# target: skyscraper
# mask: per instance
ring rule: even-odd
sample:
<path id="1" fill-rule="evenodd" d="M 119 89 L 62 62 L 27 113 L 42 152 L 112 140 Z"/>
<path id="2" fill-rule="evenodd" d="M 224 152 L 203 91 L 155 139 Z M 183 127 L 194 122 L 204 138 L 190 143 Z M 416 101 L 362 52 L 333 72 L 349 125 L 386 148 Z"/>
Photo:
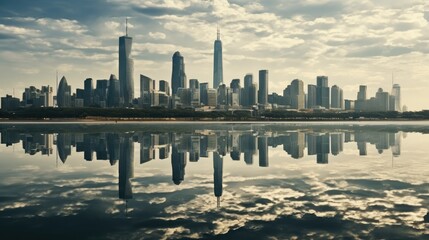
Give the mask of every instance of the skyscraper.
<path id="1" fill-rule="evenodd" d="M 181 88 L 186 88 L 186 79 L 185 68 L 184 59 L 180 52 L 176 51 L 173 56 L 172 59 L 172 81 L 171 79 L 172 85 L 172 94 L 177 94 L 178 89 Z"/>
<path id="2" fill-rule="evenodd" d="M 200 83 L 200 100 L 201 104 L 206 105 L 208 105 L 208 83 Z"/>
<path id="3" fill-rule="evenodd" d="M 132 38 L 128 36 L 127 30 L 126 35 L 119 38 L 119 71 L 120 91 L 120 95 L 123 102 L 124 106 L 127 106 L 131 104 L 134 97 L 134 93 L 133 64 L 133 59 L 130 58 L 132 46 Z"/>
<path id="4" fill-rule="evenodd" d="M 258 98 L 258 102 L 263 105 L 267 105 L 268 103 L 268 70 L 260 70 L 259 73 L 259 85 Z"/>
<path id="5" fill-rule="evenodd" d="M 109 85 L 109 80 L 103 79 L 96 81 L 96 88 L 94 92 L 94 103 L 103 108 L 107 106 L 107 97 Z"/>
<path id="6" fill-rule="evenodd" d="M 392 92 L 391 95 L 394 96 L 394 109 L 391 110 L 402 112 L 401 100 L 400 85 L 398 84 L 394 84 L 392 88 Z"/>
<path id="7" fill-rule="evenodd" d="M 359 87 L 359 91 L 357 95 L 357 99 L 355 103 L 355 110 L 358 111 L 362 111 L 366 108 L 367 92 L 367 86 L 363 85 L 360 85 Z"/>
<path id="8" fill-rule="evenodd" d="M 168 97 L 170 94 L 170 87 L 168 82 L 164 80 L 160 80 L 159 83 L 159 91 L 164 92 L 165 92 L 165 93 Z"/>
<path id="9" fill-rule="evenodd" d="M 253 75 L 251 74 L 246 74 L 244 78 L 244 87 L 243 92 L 241 95 L 241 105 L 246 106 L 252 106 L 256 104 L 258 99 L 257 98 L 257 87 L 255 83 L 253 83 Z"/>
<path id="10" fill-rule="evenodd" d="M 339 87 L 336 85 L 334 85 L 331 89 L 331 108 L 343 109 L 344 107 L 343 90 Z"/>
<path id="11" fill-rule="evenodd" d="M 219 85 L 223 83 L 223 69 L 222 50 L 222 43 L 220 39 L 220 32 L 218 27 L 217 34 L 217 38 L 214 43 L 214 60 L 213 79 L 213 88 L 216 89 L 220 86 Z"/>
<path id="12" fill-rule="evenodd" d="M 310 84 L 308 85 L 307 100 L 307 108 L 310 109 L 317 105 L 317 100 L 316 102 L 317 94 L 317 89 L 316 85 Z"/>
<path id="13" fill-rule="evenodd" d="M 304 109 L 305 107 L 305 101 L 304 84 L 302 80 L 296 79 L 291 82 L 290 98 L 291 106 L 294 109 Z"/>
<path id="14" fill-rule="evenodd" d="M 94 95 L 93 79 L 91 78 L 87 78 L 84 82 L 84 105 L 85 107 L 89 107 L 93 102 L 93 93 Z"/>
<path id="15" fill-rule="evenodd" d="M 58 88 L 57 95 L 57 106 L 60 107 L 71 107 L 71 86 L 67 84 L 67 81 L 65 77 L 63 76 L 60 81 Z"/>
<path id="16" fill-rule="evenodd" d="M 360 85 L 359 87 L 359 91 L 357 95 L 357 99 L 358 101 L 361 100 L 367 100 L 367 86 L 363 85 Z"/>
<path id="17" fill-rule="evenodd" d="M 155 89 L 154 82 L 152 79 L 146 76 L 141 74 L 140 77 L 140 103 L 141 107 L 146 108 L 150 108 L 152 104 L 152 95 Z"/>
<path id="18" fill-rule="evenodd" d="M 115 75 L 113 74 L 111 74 L 109 80 L 109 85 L 108 92 L 107 103 L 108 107 L 119 107 L 120 103 L 120 85 L 119 81 Z"/>
<path id="19" fill-rule="evenodd" d="M 327 109 L 331 108 L 330 107 L 330 89 L 328 83 L 328 77 L 326 76 L 317 76 L 317 85 L 316 100 L 316 104 Z"/>
<path id="20" fill-rule="evenodd" d="M 189 86 L 191 93 L 191 104 L 193 107 L 197 107 L 200 106 L 201 103 L 200 98 L 200 84 L 198 80 L 199 79 L 190 79 L 189 82 L 190 88 Z"/>

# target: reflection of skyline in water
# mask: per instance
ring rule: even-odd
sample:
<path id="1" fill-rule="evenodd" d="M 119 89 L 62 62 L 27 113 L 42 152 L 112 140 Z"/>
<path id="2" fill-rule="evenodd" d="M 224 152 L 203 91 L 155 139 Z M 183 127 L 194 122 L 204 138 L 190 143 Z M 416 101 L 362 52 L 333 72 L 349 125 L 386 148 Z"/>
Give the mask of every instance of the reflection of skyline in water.
<path id="1" fill-rule="evenodd" d="M 223 157 L 227 155 L 234 161 L 243 161 L 248 165 L 253 165 L 256 155 L 259 167 L 269 167 L 269 148 L 281 147 L 291 157 L 295 159 L 304 158 L 305 152 L 309 156 L 315 156 L 316 164 L 329 164 L 329 154 L 337 155 L 343 151 L 343 143 L 356 142 L 359 155 L 367 155 L 367 145 L 373 145 L 380 154 L 391 148 L 392 156 L 399 156 L 401 148 L 400 144 L 402 132 L 381 132 L 347 131 L 330 132 L 314 131 L 289 131 L 285 132 L 259 131 L 198 130 L 183 133 L 159 132 L 99 133 L 62 133 L 52 134 L 30 133 L 22 133 L 12 130 L 2 130 L 1 135 L 1 144 L 10 146 L 21 142 L 25 153 L 33 155 L 39 152 L 43 155 L 49 155 L 53 153 L 53 147 L 56 146 L 59 159 L 64 163 L 72 153 L 72 147 L 75 147 L 76 152 L 83 152 L 85 161 L 100 160 L 108 160 L 111 165 L 115 165 L 119 160 L 119 199 L 133 199 L 131 180 L 134 176 L 134 143 L 140 144 L 140 165 L 156 159 L 164 159 L 171 158 L 172 182 L 177 185 L 181 184 L 185 179 L 186 168 L 187 162 L 197 162 L 202 158 L 208 158 L 212 152 L 213 169 L 214 195 L 217 199 L 218 207 L 222 195 Z"/>
<path id="2" fill-rule="evenodd" d="M 356 131 L 328 132 L 306 131 L 271 132 L 245 131 L 196 131 L 192 133 L 162 133 L 152 132 L 112 133 L 59 133 L 55 134 L 35 133 L 22 133 L 11 130 L 2 130 L 1 135 L 1 145 L 10 146 L 22 142 L 22 147 L 27 154 L 33 155 L 37 153 L 50 156 L 53 152 L 53 147 L 56 146 L 60 160 L 64 163 L 72 153 L 72 147 L 76 147 L 76 152 L 83 152 L 85 161 L 98 160 L 108 160 L 114 165 L 123 151 L 133 151 L 132 147 L 125 146 L 125 150 L 120 148 L 129 141 L 140 144 L 140 165 L 155 159 L 178 158 L 183 158 L 191 162 L 197 162 L 201 158 L 209 158 L 209 152 L 218 154 L 222 157 L 228 155 L 235 161 L 243 160 L 247 164 L 252 165 L 257 154 L 259 167 L 269 167 L 269 147 L 274 148 L 282 146 L 284 151 L 292 158 L 297 159 L 304 157 L 305 150 L 308 156 L 316 155 L 316 163 L 323 164 L 329 163 L 329 154 L 336 156 L 343 151 L 343 144 L 353 142 L 357 143 L 357 150 L 361 156 L 367 155 L 367 145 L 373 145 L 380 154 L 387 150 L 391 149 L 393 156 L 399 156 L 401 152 L 401 140 L 402 132 L 374 132 Z"/>
<path id="3" fill-rule="evenodd" d="M 79 230 L 83 226 L 92 226 L 90 231 L 105 236 L 124 236 L 125 240 L 133 237 L 129 234 L 123 235 L 123 231 L 140 232 L 145 239 L 200 238 L 242 239 L 251 238 L 306 238 L 312 234 L 321 238 L 396 238 L 406 239 L 412 237 L 426 239 L 428 222 L 427 162 L 423 156 L 425 148 L 415 142 L 416 136 L 423 144 L 427 138 L 421 134 L 410 134 L 406 141 L 401 140 L 409 130 L 374 131 L 363 129 L 346 129 L 334 130 L 305 128 L 294 130 L 253 129 L 239 130 L 207 130 L 183 129 L 176 131 L 140 130 L 103 132 L 98 130 L 63 132 L 49 130 L 47 134 L 10 128 L 1 130 L 1 146 L 5 151 L 3 166 L 0 205 L 0 224 L 12 235 L 20 227 L 37 234 L 42 230 L 30 230 L 35 224 L 46 233 L 51 229 L 61 229 L 65 222 L 76 221 L 69 226 Z M 66 165 L 55 170 L 54 157 Z M 390 156 L 401 156 L 390 169 Z M 28 155 L 51 155 L 51 158 L 33 157 Z M 11 217 L 16 224 L 8 223 L 7 217 Z M 13 149 L 5 150 L 6 145 L 14 145 Z"/>

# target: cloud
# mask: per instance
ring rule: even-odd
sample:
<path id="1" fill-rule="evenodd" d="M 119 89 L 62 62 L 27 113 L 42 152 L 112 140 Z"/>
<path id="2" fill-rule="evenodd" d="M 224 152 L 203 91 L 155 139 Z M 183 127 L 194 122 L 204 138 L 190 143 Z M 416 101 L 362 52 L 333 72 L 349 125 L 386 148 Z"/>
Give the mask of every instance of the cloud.
<path id="1" fill-rule="evenodd" d="M 29 37 L 36 36 L 40 35 L 40 31 L 35 29 L 31 29 L 18 27 L 12 26 L 8 26 L 1 24 L 0 25 L 0 33 L 4 35 L 19 37 Z"/>
<path id="2" fill-rule="evenodd" d="M 154 39 L 165 39 L 166 37 L 166 35 L 164 33 L 160 32 L 149 32 L 149 36 Z"/>

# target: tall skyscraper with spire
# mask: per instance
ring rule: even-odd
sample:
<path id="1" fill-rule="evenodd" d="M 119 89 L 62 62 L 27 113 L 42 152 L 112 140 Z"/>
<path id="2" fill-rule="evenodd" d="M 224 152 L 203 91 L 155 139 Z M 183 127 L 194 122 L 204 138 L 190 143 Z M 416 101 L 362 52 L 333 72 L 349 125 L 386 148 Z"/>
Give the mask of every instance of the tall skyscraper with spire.
<path id="1" fill-rule="evenodd" d="M 126 20 L 126 35 L 119 38 L 119 70 L 120 92 L 120 96 L 123 103 L 125 107 L 131 104 L 134 97 L 134 93 L 133 66 L 133 59 L 130 58 L 132 46 L 132 38 L 128 36 L 128 31 L 127 24 L 128 20 Z"/>
<path id="2" fill-rule="evenodd" d="M 220 31 L 218 26 L 217 33 L 217 38 L 214 43 L 214 59 L 213 84 L 213 88 L 216 89 L 223 83 L 223 69 L 222 50 L 222 43 L 220 39 Z"/>

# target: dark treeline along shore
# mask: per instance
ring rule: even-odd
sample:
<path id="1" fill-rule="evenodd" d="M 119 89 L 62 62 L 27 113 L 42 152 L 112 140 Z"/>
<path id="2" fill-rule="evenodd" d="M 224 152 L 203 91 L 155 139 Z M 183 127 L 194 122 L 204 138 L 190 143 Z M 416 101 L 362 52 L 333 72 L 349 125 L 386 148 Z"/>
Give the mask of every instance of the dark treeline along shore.
<path id="1" fill-rule="evenodd" d="M 409 112 L 301 112 L 278 110 L 260 112 L 256 115 L 244 110 L 226 111 L 200 112 L 192 109 L 164 109 L 160 108 L 142 109 L 118 108 L 111 109 L 89 108 L 27 108 L 13 111 L 0 111 L 0 119 L 7 120 L 49 120 L 53 119 L 102 120 L 151 120 L 155 119 L 160 120 L 209 120 L 242 121 L 336 121 L 359 120 L 429 120 L 429 111 Z"/>
<path id="2" fill-rule="evenodd" d="M 162 121 L 158 122 L 137 122 L 131 121 L 120 124 L 112 122 L 90 122 L 83 124 L 80 122 L 70 122 L 66 121 L 53 124 L 49 122 L 29 123 L 25 123 L 5 122 L 0 125 L 0 131 L 35 133 L 46 133 L 44 134 L 71 132 L 80 133 L 93 133 L 106 132 L 106 128 L 110 132 L 114 133 L 133 132 L 143 131 L 144 132 L 169 132 L 173 131 L 177 133 L 197 131 L 205 131 L 208 127 L 214 131 L 224 131 L 235 130 L 233 131 L 248 130 L 265 132 L 286 131 L 293 131 L 305 129 L 310 129 L 320 132 L 345 131 L 360 131 L 383 132 L 395 133 L 400 131 L 403 132 L 410 132 L 429 133 L 429 124 L 419 124 L 413 121 L 402 121 L 390 122 L 382 121 L 374 123 L 348 122 L 338 122 L 334 124 L 328 124 L 325 122 L 318 122 L 314 121 L 310 123 L 304 122 L 291 122 L 287 123 L 279 122 L 271 122 L 268 124 L 265 122 L 253 122 L 249 124 L 244 124 L 240 122 L 174 122 L 170 124 L 166 124 Z M 63 125 L 67 125 L 66 129 Z"/>

